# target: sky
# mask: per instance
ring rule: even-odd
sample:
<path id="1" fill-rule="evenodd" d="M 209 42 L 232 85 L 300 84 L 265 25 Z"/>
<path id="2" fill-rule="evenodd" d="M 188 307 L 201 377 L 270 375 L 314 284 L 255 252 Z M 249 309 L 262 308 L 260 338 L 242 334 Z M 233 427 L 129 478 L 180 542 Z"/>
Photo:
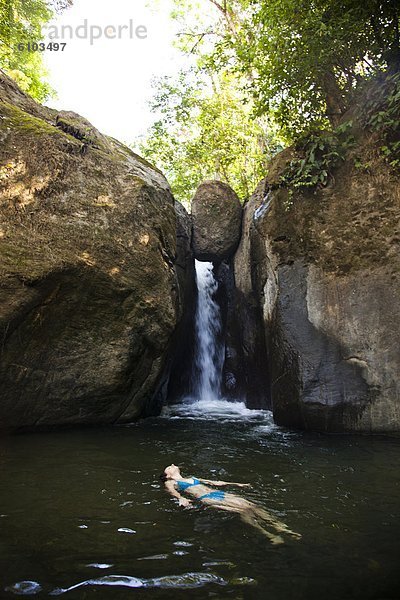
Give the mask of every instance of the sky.
<path id="1" fill-rule="evenodd" d="M 172 45 L 177 26 L 169 17 L 172 0 L 163 0 L 155 4 L 155 8 L 149 8 L 150 0 L 74 0 L 74 5 L 51 23 L 46 32 L 47 41 L 67 42 L 64 51 L 45 51 L 44 56 L 50 83 L 57 93 L 57 99 L 50 99 L 47 104 L 60 110 L 71 110 L 84 116 L 99 130 L 126 143 L 132 143 L 139 136 L 144 134 L 154 119 L 150 111 L 149 102 L 152 95 L 151 79 L 159 76 L 176 74 L 189 61 Z M 95 27 L 93 35 L 98 36 L 100 27 L 103 33 L 99 39 L 90 40 L 90 27 Z M 118 26 L 130 26 L 120 30 L 121 39 L 112 39 L 118 32 Z M 88 33 L 86 39 L 78 39 L 77 35 L 85 37 L 85 19 Z M 103 34 L 106 27 L 109 39 Z M 61 25 L 68 26 L 61 32 Z M 136 27 L 140 27 L 137 38 Z"/>

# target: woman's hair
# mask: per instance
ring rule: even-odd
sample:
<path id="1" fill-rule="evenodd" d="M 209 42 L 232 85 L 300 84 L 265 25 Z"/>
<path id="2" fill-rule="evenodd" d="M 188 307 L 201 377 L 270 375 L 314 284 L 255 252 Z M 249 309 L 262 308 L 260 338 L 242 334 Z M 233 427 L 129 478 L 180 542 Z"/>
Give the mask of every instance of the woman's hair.
<path id="1" fill-rule="evenodd" d="M 165 482 L 168 478 L 164 470 L 160 476 L 160 480 Z"/>

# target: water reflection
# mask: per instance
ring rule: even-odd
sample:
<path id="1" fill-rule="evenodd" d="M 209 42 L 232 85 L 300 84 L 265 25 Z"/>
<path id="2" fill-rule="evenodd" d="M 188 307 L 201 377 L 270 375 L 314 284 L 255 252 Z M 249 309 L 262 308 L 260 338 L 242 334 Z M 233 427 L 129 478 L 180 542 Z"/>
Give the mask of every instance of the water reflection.
<path id="1" fill-rule="evenodd" d="M 397 599 L 400 595 L 398 563 L 400 533 L 399 470 L 400 464 L 399 441 L 394 439 L 312 435 L 287 432 L 273 425 L 268 413 L 245 417 L 212 419 L 160 418 L 121 428 L 22 436 L 5 439 L 1 442 L 2 485 L 0 497 L 0 596 L 66 594 L 70 598 L 124 599 L 129 589 L 148 598 L 186 598 L 189 588 L 191 598 L 203 599 L 211 593 L 220 599 L 239 597 L 279 600 Z M 253 487 L 240 493 L 265 508 L 303 536 L 301 541 L 274 547 L 235 516 L 200 507 L 190 510 L 180 509 L 159 484 L 159 473 L 170 461 L 181 465 L 185 472 L 207 478 L 250 482 Z"/>
<path id="2" fill-rule="evenodd" d="M 209 584 L 225 585 L 228 583 L 222 578 L 206 573 L 184 573 L 186 574 L 160 577 L 159 578 L 143 579 L 127 576 L 121 576 L 113 575 L 95 579 L 91 579 L 84 581 L 65 589 L 60 588 L 50 592 L 50 595 L 59 595 L 87 586 L 120 586 L 130 588 L 139 588 L 143 587 L 150 588 L 161 588 L 165 589 L 172 588 L 176 589 L 179 588 L 191 589 L 203 586 Z"/>

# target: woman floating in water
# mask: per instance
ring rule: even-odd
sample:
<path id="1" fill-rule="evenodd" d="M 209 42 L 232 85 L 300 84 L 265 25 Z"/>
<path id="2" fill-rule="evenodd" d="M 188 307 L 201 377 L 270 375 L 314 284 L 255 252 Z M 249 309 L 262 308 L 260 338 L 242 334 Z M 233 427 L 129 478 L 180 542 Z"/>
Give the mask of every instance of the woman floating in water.
<path id="1" fill-rule="evenodd" d="M 223 510 L 240 514 L 240 519 L 256 528 L 269 538 L 273 544 L 280 544 L 284 542 L 280 534 L 288 534 L 299 539 L 301 535 L 292 531 L 283 523 L 271 516 L 268 512 L 249 501 L 221 490 L 214 490 L 207 485 L 218 487 L 231 485 L 239 487 L 250 487 L 250 484 L 232 483 L 194 478 L 196 477 L 183 478 L 178 467 L 174 463 L 165 469 L 161 477 L 165 483 L 165 487 L 171 495 L 179 500 L 179 505 L 186 507 L 192 504 L 192 500 L 182 496 L 180 492 L 184 492 L 206 505 Z M 267 527 L 273 529 L 277 533 L 272 533 L 264 528 Z"/>

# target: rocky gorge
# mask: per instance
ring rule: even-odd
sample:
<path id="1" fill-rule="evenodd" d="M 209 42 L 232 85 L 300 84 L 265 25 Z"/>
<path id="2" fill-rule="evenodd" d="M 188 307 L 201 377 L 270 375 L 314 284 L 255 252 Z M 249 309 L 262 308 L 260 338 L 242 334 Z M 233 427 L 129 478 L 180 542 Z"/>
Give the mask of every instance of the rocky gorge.
<path id="1" fill-rule="evenodd" d="M 356 145 L 323 185 L 291 192 L 283 177 L 293 157 L 293 149 L 282 151 L 269 166 L 267 175 L 243 208 L 230 186 L 217 181 L 203 182 L 193 200 L 191 216 L 174 200 L 164 175 L 117 141 L 101 134 L 80 116 L 43 107 L 21 92 L 7 76 L 0 74 L 0 328 L 2 342 L 0 370 L 0 429 L 13 431 L 61 426 L 124 423 L 158 412 L 168 396 L 176 399 L 189 387 L 194 307 L 196 299 L 194 259 L 212 262 L 219 285 L 218 298 L 222 313 L 224 349 L 223 393 L 226 398 L 243 399 L 252 408 L 272 408 L 276 422 L 287 427 L 327 432 L 393 433 L 400 431 L 399 346 L 400 322 L 399 175 L 380 160 L 360 172 L 353 158 L 371 154 L 374 140 L 355 129 Z"/>

